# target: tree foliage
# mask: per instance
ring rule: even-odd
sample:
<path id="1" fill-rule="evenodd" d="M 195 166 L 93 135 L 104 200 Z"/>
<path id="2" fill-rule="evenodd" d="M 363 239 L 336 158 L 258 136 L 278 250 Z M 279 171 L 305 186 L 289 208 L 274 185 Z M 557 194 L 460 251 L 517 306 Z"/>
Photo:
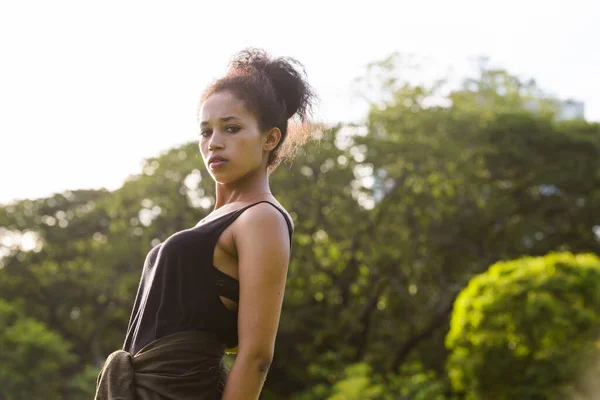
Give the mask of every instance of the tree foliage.
<path id="1" fill-rule="evenodd" d="M 590 366 L 586 360 L 596 351 L 594 343 L 600 334 L 600 258 L 591 254 L 552 253 L 544 257 L 526 257 L 494 264 L 488 271 L 473 278 L 457 298 L 446 343 L 451 353 L 448 362 L 449 376 L 456 391 L 465 393 L 467 399 L 565 399 L 564 387 L 576 383 L 582 371 Z"/>
<path id="2" fill-rule="evenodd" d="M 380 375 L 374 372 L 372 367 L 368 363 L 361 362 L 347 366 L 340 380 L 333 385 L 319 384 L 298 395 L 294 396 L 294 400 L 317 400 L 321 399 L 334 400 L 401 400 L 405 399 L 418 400 L 446 400 L 447 383 L 444 379 L 440 379 L 434 371 L 424 371 L 421 363 L 408 363 L 402 367 L 398 373 L 390 373 L 386 375 Z"/>
<path id="3" fill-rule="evenodd" d="M 13 400 L 33 398 L 60 399 L 60 395 L 63 388 L 61 382 L 62 372 L 67 371 L 76 359 L 75 355 L 71 351 L 71 345 L 56 332 L 49 329 L 44 323 L 25 315 L 19 304 L 12 304 L 0 299 L 0 352 L 2 356 L 0 364 L 0 397 L 7 400 Z"/>

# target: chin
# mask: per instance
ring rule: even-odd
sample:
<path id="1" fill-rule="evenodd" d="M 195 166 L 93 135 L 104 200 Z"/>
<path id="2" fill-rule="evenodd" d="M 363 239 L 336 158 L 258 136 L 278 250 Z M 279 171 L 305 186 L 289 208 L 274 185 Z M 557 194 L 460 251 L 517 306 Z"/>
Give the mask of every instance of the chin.
<path id="1" fill-rule="evenodd" d="M 221 184 L 229 184 L 239 179 L 229 174 L 221 173 L 215 173 L 211 171 L 212 172 L 209 172 L 212 178 L 216 183 Z"/>
<path id="2" fill-rule="evenodd" d="M 216 183 L 225 185 L 234 183 L 243 180 L 252 179 L 252 176 L 258 171 L 253 170 L 249 170 L 241 171 L 210 171 L 211 176 Z"/>

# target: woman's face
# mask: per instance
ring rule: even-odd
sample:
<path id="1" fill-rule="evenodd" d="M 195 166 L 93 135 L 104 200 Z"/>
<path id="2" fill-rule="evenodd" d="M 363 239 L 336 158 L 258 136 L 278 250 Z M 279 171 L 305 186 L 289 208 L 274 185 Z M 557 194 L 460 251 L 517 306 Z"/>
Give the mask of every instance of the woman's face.
<path id="1" fill-rule="evenodd" d="M 200 123 L 200 136 L 199 147 L 206 167 L 210 174 L 216 182 L 225 184 L 230 183 L 262 170 L 266 170 L 267 153 L 265 151 L 266 136 L 261 133 L 257 119 L 246 108 L 243 102 L 234 96 L 231 92 L 225 91 L 211 94 L 202 104 L 199 115 Z"/>

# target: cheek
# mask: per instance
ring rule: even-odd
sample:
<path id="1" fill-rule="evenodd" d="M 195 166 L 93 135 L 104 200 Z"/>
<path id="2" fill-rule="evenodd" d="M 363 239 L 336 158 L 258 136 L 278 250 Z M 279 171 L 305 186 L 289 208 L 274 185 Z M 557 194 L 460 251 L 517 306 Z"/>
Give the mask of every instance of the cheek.
<path id="1" fill-rule="evenodd" d="M 202 140 L 198 142 L 198 147 L 201 154 L 203 158 L 205 158 L 208 150 L 206 144 Z"/>
<path id="2" fill-rule="evenodd" d="M 248 143 L 248 152 L 252 154 L 248 156 L 253 158 L 256 162 L 262 160 L 263 154 L 262 147 L 262 143 L 263 142 L 254 140 L 250 143 Z"/>
<path id="3" fill-rule="evenodd" d="M 247 159 L 254 158 L 260 153 L 261 145 L 260 141 L 253 137 L 248 137 L 236 143 L 236 146 L 239 152 L 241 152 Z"/>

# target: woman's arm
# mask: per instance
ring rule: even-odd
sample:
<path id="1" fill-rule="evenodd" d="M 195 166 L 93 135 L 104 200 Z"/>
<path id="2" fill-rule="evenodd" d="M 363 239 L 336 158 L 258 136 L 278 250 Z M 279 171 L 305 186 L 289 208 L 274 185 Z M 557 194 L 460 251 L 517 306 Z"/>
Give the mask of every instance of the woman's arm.
<path id="1" fill-rule="evenodd" d="M 257 205 L 248 210 L 238 218 L 239 224 L 234 239 L 238 256 L 240 291 L 238 314 L 238 330 L 239 346 L 237 356 L 229 374 L 222 399 L 227 400 L 249 400 L 258 399 L 273 356 L 275 339 L 279 322 L 290 255 L 289 235 L 287 225 L 281 213 L 267 203 Z"/>

